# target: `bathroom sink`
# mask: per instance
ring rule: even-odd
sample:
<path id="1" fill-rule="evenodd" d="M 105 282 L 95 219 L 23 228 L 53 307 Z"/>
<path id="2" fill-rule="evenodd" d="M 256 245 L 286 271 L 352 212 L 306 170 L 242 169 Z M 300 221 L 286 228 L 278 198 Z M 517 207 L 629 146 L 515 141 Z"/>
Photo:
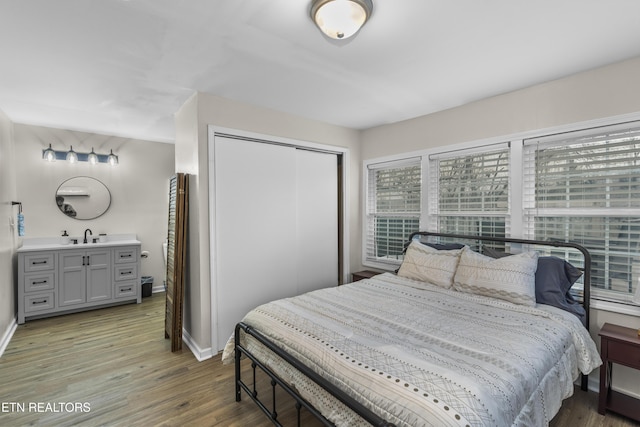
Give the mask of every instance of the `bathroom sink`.
<path id="1" fill-rule="evenodd" d="M 72 239 L 76 239 L 75 235 L 71 237 L 71 242 L 67 244 L 63 244 L 60 237 L 28 238 L 23 238 L 23 244 L 17 251 L 30 251 L 54 249 L 68 249 L 94 247 L 105 247 L 132 244 L 141 244 L 136 235 L 134 234 L 112 234 L 107 236 L 106 242 L 99 242 L 93 243 L 92 240 L 86 243 L 82 242 L 82 238 L 77 239 L 78 243 L 74 244 Z"/>

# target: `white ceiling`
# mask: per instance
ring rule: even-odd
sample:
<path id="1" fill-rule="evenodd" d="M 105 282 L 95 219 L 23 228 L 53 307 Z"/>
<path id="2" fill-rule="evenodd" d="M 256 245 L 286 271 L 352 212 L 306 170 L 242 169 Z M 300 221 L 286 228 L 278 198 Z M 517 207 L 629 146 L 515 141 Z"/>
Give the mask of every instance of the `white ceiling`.
<path id="1" fill-rule="evenodd" d="M 431 113 L 640 55 L 640 0 L 374 0 L 374 15 L 357 36 L 341 44 L 330 41 L 320 33 L 308 17 L 309 0 L 0 0 L 0 108 L 15 122 L 169 142 L 174 140 L 173 115 L 194 91 L 203 92 L 348 127 L 362 129 Z"/>

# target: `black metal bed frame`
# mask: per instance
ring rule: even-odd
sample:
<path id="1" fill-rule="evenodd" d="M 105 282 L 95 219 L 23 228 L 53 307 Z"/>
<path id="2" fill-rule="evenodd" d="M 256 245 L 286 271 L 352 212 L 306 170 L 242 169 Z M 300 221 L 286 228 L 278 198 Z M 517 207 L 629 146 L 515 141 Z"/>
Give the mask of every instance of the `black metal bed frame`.
<path id="1" fill-rule="evenodd" d="M 234 337 L 235 343 L 235 351 L 236 401 L 241 401 L 241 390 L 245 391 L 248 395 L 275 425 L 282 426 L 277 419 L 278 415 L 276 408 L 276 386 L 280 386 L 285 391 L 295 400 L 298 426 L 300 426 L 302 407 L 306 409 L 326 426 L 335 425 L 330 421 L 301 396 L 292 388 L 282 380 L 268 367 L 261 362 L 245 347 L 240 344 L 240 335 L 241 331 L 253 337 L 275 354 L 297 370 L 320 386 L 372 425 L 382 427 L 394 427 L 394 424 L 389 423 L 374 413 L 298 360 L 275 345 L 267 338 L 253 327 L 241 322 L 236 325 Z M 258 398 L 258 392 L 256 388 L 256 368 L 260 368 L 271 380 L 272 402 L 272 409 L 267 408 L 263 402 Z M 244 353 L 251 361 L 253 384 L 251 388 L 242 381 L 240 359 Z"/>
<path id="2" fill-rule="evenodd" d="M 321 387 L 373 426 L 386 427 L 391 427 L 395 425 L 383 419 L 294 357 L 280 348 L 253 327 L 241 322 L 236 325 L 234 334 L 235 346 L 235 397 L 237 402 L 241 401 L 243 389 L 248 395 L 272 422 L 275 426 L 283 426 L 277 419 L 278 415 L 276 407 L 276 387 L 279 386 L 295 400 L 295 406 L 297 414 L 297 425 L 301 426 L 301 409 L 304 408 L 327 427 L 335 425 L 323 415 L 267 366 L 260 361 L 245 347 L 241 343 L 240 336 L 241 332 L 251 336 L 268 349 L 287 363 Z M 562 242 L 465 235 L 421 231 L 412 233 L 409 238 L 409 242 L 416 236 L 450 238 L 464 240 L 485 241 L 565 248 L 572 248 L 582 252 L 584 259 L 583 279 L 584 283 L 583 303 L 586 313 L 586 328 L 589 329 L 589 313 L 591 266 L 591 256 L 587 249 L 578 244 L 567 242 Z M 256 371 L 257 367 L 271 379 L 272 408 L 270 409 L 260 400 L 256 386 Z M 243 354 L 251 361 L 253 383 L 250 387 L 241 378 L 241 359 Z M 582 373 L 581 384 L 581 389 L 586 392 L 588 384 L 588 376 Z"/>

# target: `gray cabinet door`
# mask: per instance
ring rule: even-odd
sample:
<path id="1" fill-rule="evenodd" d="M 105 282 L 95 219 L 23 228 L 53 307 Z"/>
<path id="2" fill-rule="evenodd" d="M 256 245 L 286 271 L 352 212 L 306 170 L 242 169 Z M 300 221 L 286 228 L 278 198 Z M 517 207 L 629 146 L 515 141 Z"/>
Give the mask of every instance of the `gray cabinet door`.
<path id="1" fill-rule="evenodd" d="M 59 272 L 60 276 L 59 285 L 59 293 L 58 306 L 62 307 L 83 304 L 86 302 L 86 284 L 85 255 L 85 251 L 60 251 L 59 256 Z"/>
<path id="2" fill-rule="evenodd" d="M 85 260 L 87 291 L 87 302 L 94 302 L 112 299 L 113 289 L 111 278 L 111 250 L 95 250 L 87 251 Z"/>
<path id="3" fill-rule="evenodd" d="M 112 299 L 113 289 L 111 278 L 111 251 L 107 249 L 95 249 L 97 250 L 67 252 L 63 250 L 60 254 L 60 265 L 59 306 L 69 306 L 108 300 Z"/>

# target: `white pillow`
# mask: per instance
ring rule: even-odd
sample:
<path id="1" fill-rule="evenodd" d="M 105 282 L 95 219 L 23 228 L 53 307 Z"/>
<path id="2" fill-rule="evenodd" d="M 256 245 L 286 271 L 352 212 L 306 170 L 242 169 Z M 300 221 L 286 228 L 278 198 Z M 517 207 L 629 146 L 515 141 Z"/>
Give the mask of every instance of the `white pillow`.
<path id="1" fill-rule="evenodd" d="M 454 280 L 454 288 L 459 291 L 502 299 L 517 304 L 529 306 L 535 306 L 536 302 L 535 293 L 535 275 L 538 259 L 538 253 L 534 251 L 527 252 L 496 259 L 486 256 L 466 248 L 462 252 Z"/>
<path id="2" fill-rule="evenodd" d="M 444 288 L 451 288 L 453 284 L 453 280 L 460 257 L 463 249 L 449 250 L 438 250 L 413 240 L 406 251 L 403 262 L 397 275 L 407 278 L 431 283 Z"/>

